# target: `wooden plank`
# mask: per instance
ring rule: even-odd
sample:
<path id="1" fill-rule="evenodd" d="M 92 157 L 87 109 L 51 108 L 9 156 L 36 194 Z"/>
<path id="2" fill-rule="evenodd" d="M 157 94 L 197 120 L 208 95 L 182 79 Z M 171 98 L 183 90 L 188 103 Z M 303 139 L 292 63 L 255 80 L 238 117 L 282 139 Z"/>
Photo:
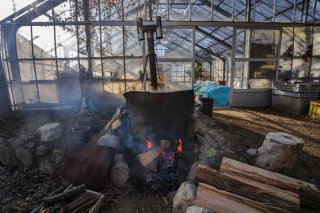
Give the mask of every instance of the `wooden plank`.
<path id="1" fill-rule="evenodd" d="M 145 166 L 158 157 L 165 149 L 164 147 L 159 146 L 157 147 L 156 148 L 144 153 L 140 154 L 139 155 L 138 157 L 142 165 Z"/>
<path id="2" fill-rule="evenodd" d="M 269 205 L 263 204 L 247 198 L 222 190 L 220 190 L 213 186 L 208 185 L 203 183 L 199 183 L 199 186 L 203 187 L 207 189 L 218 193 L 222 196 L 239 202 L 253 207 L 263 212 L 285 213 L 289 213 L 291 211 L 284 209 L 283 209 Z"/>
<path id="3" fill-rule="evenodd" d="M 298 194 L 280 189 L 263 183 L 253 181 L 245 178 L 224 173 L 218 172 L 206 166 L 198 165 L 198 168 L 196 178 L 197 182 L 202 182 L 213 186 L 217 188 L 248 198 L 260 203 L 274 206 L 296 212 L 300 211 L 300 200 Z"/>
<path id="4" fill-rule="evenodd" d="M 256 167 L 234 160 L 227 158 L 223 158 L 220 168 L 221 172 L 239 176 L 271 185 L 275 186 L 282 189 L 291 191 L 295 192 L 299 194 L 301 200 L 301 204 L 309 207 L 315 209 L 320 209 L 320 192 L 314 184 L 309 183 L 292 178 L 284 175 L 266 170 Z"/>
<path id="5" fill-rule="evenodd" d="M 280 188 L 282 188 L 293 191 L 293 190 L 297 190 L 303 188 L 308 188 L 312 189 L 317 190 L 317 187 L 313 184 L 298 180 L 278 173 L 273 172 L 253 166 L 244 163 L 231 159 L 224 157 L 221 163 L 220 167 L 220 171 L 227 173 L 236 174 L 239 176 L 241 176 L 254 180 L 271 184 Z"/>
<path id="6" fill-rule="evenodd" d="M 199 184 L 196 197 L 195 204 L 199 206 L 204 207 L 208 209 L 217 213 L 236 213 L 240 212 L 253 213 L 257 213 L 264 212 L 259 209 L 257 209 L 249 205 L 230 199 L 227 197 L 222 195 L 216 191 L 214 190 L 210 190 L 207 186 L 206 188 L 203 184 Z"/>

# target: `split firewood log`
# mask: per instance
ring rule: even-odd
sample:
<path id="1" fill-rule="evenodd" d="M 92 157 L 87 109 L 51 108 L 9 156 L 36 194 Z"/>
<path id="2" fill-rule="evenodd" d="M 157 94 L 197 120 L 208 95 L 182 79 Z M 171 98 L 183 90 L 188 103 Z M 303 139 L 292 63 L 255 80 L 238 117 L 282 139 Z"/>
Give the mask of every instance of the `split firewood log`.
<path id="1" fill-rule="evenodd" d="M 222 190 L 216 189 L 218 188 L 203 183 L 199 183 L 199 184 L 195 201 L 195 204 L 199 206 L 204 207 L 212 211 L 217 213 L 244 212 L 248 213 L 265 212 L 289 213 L 289 210 L 283 209 L 269 205 L 260 203 L 250 199 Z"/>
<path id="2" fill-rule="evenodd" d="M 289 210 L 295 212 L 300 212 L 300 202 L 299 195 L 290 191 L 283 190 L 273 186 L 264 183 L 258 182 L 242 177 L 226 173 L 219 172 L 208 167 L 203 165 L 198 165 L 198 168 L 196 177 L 196 181 L 208 184 L 222 190 L 239 195 L 263 204 L 270 205 L 280 208 Z"/>
<path id="3" fill-rule="evenodd" d="M 258 181 L 264 183 L 286 190 L 291 191 L 298 193 L 301 201 L 301 204 L 313 209 L 320 209 L 320 192 L 314 184 L 309 183 L 299 180 L 277 173 L 266 170 L 253 166 L 234 160 L 227 158 L 223 158 L 220 167 L 220 172 L 227 173 L 250 179 L 254 181 Z"/>

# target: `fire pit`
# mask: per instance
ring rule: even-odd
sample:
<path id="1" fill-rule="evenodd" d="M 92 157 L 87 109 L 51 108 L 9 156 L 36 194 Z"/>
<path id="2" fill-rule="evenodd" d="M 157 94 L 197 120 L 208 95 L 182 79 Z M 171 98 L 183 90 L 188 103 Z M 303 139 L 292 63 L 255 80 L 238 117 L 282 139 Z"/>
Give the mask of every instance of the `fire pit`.
<path id="1" fill-rule="evenodd" d="M 187 174 L 188 166 L 180 167 L 180 164 L 186 164 L 183 154 L 184 150 L 189 151 L 194 143 L 193 117 L 194 107 L 194 94 L 192 90 L 178 92 L 162 93 L 130 92 L 124 94 L 126 99 L 129 124 L 131 132 L 122 139 L 128 146 L 131 152 L 136 153 L 143 170 L 144 178 L 146 185 L 157 191 L 164 192 L 175 189 L 179 183 L 185 179 L 185 174 L 183 178 L 179 178 L 183 172 Z M 131 139 L 133 136 L 135 139 L 133 143 Z"/>

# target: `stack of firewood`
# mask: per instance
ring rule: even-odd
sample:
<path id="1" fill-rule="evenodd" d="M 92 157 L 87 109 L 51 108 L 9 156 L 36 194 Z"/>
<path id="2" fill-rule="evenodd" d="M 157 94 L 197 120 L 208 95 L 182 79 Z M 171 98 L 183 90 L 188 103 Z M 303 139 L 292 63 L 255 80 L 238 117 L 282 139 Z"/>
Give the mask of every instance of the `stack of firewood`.
<path id="1" fill-rule="evenodd" d="M 277 212 L 299 212 L 301 206 L 318 210 L 320 209 L 320 192 L 315 185 L 292 178 L 278 173 L 272 172 L 252 166 L 227 158 L 223 158 L 219 171 L 214 170 L 209 167 L 202 165 L 198 166 L 196 178 L 198 186 L 195 203 L 198 206 L 204 207 L 215 212 Z"/>
<path id="2" fill-rule="evenodd" d="M 33 209 L 31 213 L 46 213 L 65 212 L 76 213 L 80 212 L 87 213 L 93 213 L 98 212 L 102 204 L 104 199 L 104 195 L 100 193 L 89 190 L 87 190 L 85 185 L 81 185 L 77 187 L 70 186 L 62 192 L 60 192 L 62 187 L 59 188 L 51 193 L 48 197 L 44 198 L 42 203 L 37 207 Z"/>

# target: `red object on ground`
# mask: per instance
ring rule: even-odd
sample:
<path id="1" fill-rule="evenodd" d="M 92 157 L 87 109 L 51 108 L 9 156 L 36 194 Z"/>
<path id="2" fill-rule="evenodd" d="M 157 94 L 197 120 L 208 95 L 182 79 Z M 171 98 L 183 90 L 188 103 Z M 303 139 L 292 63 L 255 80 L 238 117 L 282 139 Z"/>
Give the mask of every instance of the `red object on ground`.
<path id="1" fill-rule="evenodd" d="M 218 81 L 218 84 L 221 85 L 226 85 L 226 81 Z"/>

